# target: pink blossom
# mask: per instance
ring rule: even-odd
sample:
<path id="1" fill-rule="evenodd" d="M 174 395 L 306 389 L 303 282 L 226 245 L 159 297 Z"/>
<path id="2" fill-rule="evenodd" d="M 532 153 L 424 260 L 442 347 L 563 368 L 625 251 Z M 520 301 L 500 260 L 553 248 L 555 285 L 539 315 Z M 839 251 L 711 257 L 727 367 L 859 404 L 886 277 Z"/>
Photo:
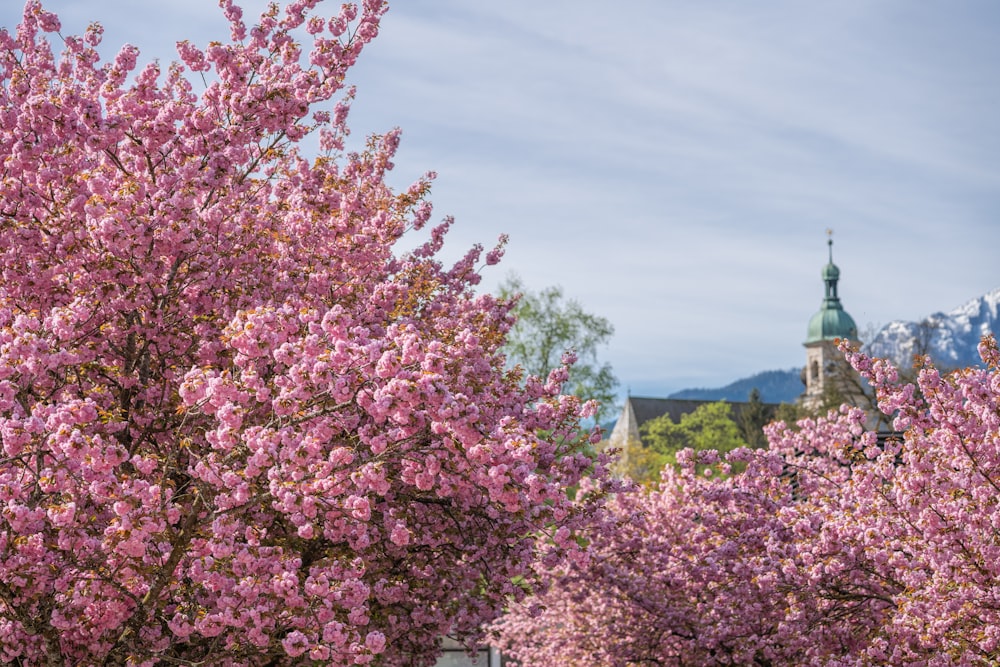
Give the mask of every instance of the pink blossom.
<path id="1" fill-rule="evenodd" d="M 281 642 L 283 648 L 289 657 L 297 657 L 307 651 L 309 647 L 309 642 L 305 635 L 301 632 L 296 630 L 288 634 Z"/>
<path id="2" fill-rule="evenodd" d="M 392 542 L 398 546 L 405 546 L 410 542 L 411 534 L 409 530 L 403 522 L 396 522 L 393 527 L 390 533 L 390 538 Z"/>
<path id="3" fill-rule="evenodd" d="M 579 425 L 589 411 L 558 392 L 566 372 L 511 384 L 501 352 L 510 317 L 499 299 L 476 293 L 483 248 L 474 247 L 449 269 L 439 260 L 450 218 L 414 244 L 407 236 L 431 219 L 431 172 L 399 190 L 385 182 L 402 135 L 394 129 L 355 153 L 342 152 L 352 92 L 343 83 L 387 11 L 381 0 L 345 5 L 330 19 L 316 0 L 289 0 L 246 22 L 236 1 L 219 2 L 231 35 L 205 44 L 178 43 L 179 64 L 139 66 L 139 49 L 126 45 L 102 63 L 100 26 L 54 40 L 41 33 L 60 30 L 58 19 L 29 0 L 19 29 L 0 33 L 0 157 L 7 171 L 0 185 L 0 441 L 0 661 L 24 664 L 265 664 L 311 660 L 327 664 L 433 664 L 444 632 L 473 644 L 513 597 L 542 582 L 534 565 L 585 561 L 577 531 L 598 512 L 609 488 L 602 457 L 590 457 L 594 435 Z M 579 503 L 566 494 L 586 473 L 593 477 Z M 500 261 L 503 237 L 485 261 Z"/>
<path id="4" fill-rule="evenodd" d="M 386 643 L 386 638 L 384 634 L 376 631 L 368 633 L 365 639 L 365 645 L 372 653 L 377 654 L 381 653 L 384 651 Z"/>
<path id="5" fill-rule="evenodd" d="M 898 374 L 883 362 L 848 350 L 852 364 L 875 386 L 881 405 L 897 410 L 911 426 L 904 432 L 881 438 L 861 428 L 866 415 L 847 406 L 824 417 L 768 427 L 769 449 L 731 452 L 727 459 L 747 465 L 743 473 L 708 478 L 694 474 L 694 463 L 718 460 L 718 454 L 682 452 L 680 469 L 665 468 L 661 487 L 617 494 L 607 515 L 598 515 L 579 535 L 588 542 L 588 558 L 573 558 L 544 572 L 542 586 L 493 626 L 502 648 L 525 667 L 558 664 L 619 665 L 642 664 L 768 664 L 773 665 L 990 664 L 998 657 L 1000 616 L 992 601 L 1000 569 L 995 538 L 1000 516 L 995 490 L 1000 482 L 1000 382 L 988 359 L 996 343 L 986 338 L 982 355 L 989 368 L 960 369 L 946 375 L 926 367 L 913 385 L 899 384 Z M 567 539 L 557 531 L 554 542 Z"/>

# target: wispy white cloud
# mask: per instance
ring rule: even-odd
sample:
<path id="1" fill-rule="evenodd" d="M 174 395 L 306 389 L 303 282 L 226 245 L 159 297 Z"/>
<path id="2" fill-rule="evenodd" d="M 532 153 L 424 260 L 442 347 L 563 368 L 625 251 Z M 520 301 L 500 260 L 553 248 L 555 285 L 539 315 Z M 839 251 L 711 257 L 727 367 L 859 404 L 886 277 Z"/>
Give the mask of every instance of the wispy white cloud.
<path id="1" fill-rule="evenodd" d="M 462 0 L 395 0 L 377 42 L 364 55 L 352 79 L 359 87 L 352 118 L 357 137 L 402 125 L 405 134 L 395 177 L 402 185 L 429 168 L 440 172 L 433 194 L 439 214 L 454 213 L 459 221 L 448 246 L 454 254 L 506 231 L 513 237 L 505 263 L 484 281 L 487 288 L 512 269 L 537 288 L 557 282 L 591 310 L 611 318 L 618 330 L 608 354 L 625 384 L 666 389 L 721 384 L 754 371 L 800 364 L 805 325 L 823 295 L 818 271 L 826 259 L 823 229 L 835 228 L 844 304 L 861 326 L 945 310 L 1000 284 L 995 254 L 1000 242 L 1000 88 L 995 85 L 1000 63 L 1000 5 L 984 0 L 946 4 L 890 0 L 802 3 L 797 1 L 688 3 L 669 0 L 562 0 L 473 3 Z M 89 17 L 105 20 L 108 42 L 132 41 L 160 58 L 173 58 L 173 42 L 184 36 L 200 42 L 226 34 L 214 2 L 152 3 L 138 13 L 128 0 L 51 0 L 47 3 L 81 28 Z M 1 7 L 0 24 L 12 25 L 16 11 Z M 246 2 L 248 18 L 267 3 Z"/>

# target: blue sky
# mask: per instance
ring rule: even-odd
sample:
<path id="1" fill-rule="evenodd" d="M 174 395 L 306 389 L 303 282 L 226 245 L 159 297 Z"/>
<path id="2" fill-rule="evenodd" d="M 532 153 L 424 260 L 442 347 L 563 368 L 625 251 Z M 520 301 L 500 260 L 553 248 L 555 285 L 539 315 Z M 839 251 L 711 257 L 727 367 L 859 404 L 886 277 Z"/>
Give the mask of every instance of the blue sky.
<path id="1" fill-rule="evenodd" d="M 593 0 L 397 0 L 351 78 L 359 92 L 350 118 L 355 140 L 399 125 L 404 133 L 394 178 L 402 186 L 429 169 L 439 173 L 433 192 L 436 216 L 454 215 L 458 221 L 445 251 L 456 258 L 476 241 L 489 245 L 503 232 L 511 236 L 507 257 L 483 279 L 488 290 L 513 271 L 534 289 L 559 284 L 569 296 L 615 323 L 616 335 L 604 354 L 633 395 L 663 395 L 682 388 L 720 386 L 758 371 L 802 365 L 806 324 L 822 300 L 827 227 L 835 230 L 835 260 L 841 269 L 840 297 L 861 329 L 953 308 L 1000 285 L 1000 39 L 1000 4 L 990 1 L 845 0 L 841 2 L 620 0 L 615 3 Z M 212 0 L 137 3 L 133 0 L 50 0 L 44 4 L 63 18 L 64 33 L 81 31 L 90 19 L 104 23 L 106 47 L 133 42 L 147 58 L 174 59 L 173 42 L 186 38 L 200 45 L 228 34 Z M 16 0 L 0 7 L 0 25 L 13 27 L 21 13 Z M 248 16 L 257 14 L 264 2 L 244 2 Z M 340 5 L 329 1 L 321 11 L 331 15 Z"/>

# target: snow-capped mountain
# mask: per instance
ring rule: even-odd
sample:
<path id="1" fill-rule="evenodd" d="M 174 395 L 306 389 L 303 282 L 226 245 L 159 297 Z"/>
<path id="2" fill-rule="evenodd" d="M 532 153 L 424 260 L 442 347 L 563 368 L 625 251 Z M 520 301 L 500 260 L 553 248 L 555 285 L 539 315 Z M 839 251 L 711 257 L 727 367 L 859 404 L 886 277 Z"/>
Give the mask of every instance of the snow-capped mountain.
<path id="1" fill-rule="evenodd" d="M 933 313 L 919 322 L 893 321 L 883 326 L 864 347 L 864 351 L 873 356 L 889 359 L 900 368 L 911 368 L 914 354 L 929 354 L 936 365 L 942 369 L 981 365 L 977 347 L 983 335 L 992 332 L 1000 337 L 1000 286 L 946 313 Z M 718 389 L 687 389 L 671 394 L 669 398 L 711 400 L 745 401 L 751 388 L 758 388 L 764 402 L 792 402 L 804 391 L 799 368 L 783 371 L 765 371 Z"/>
<path id="2" fill-rule="evenodd" d="M 899 367 L 909 367 L 915 354 L 929 354 L 936 365 L 942 368 L 952 368 L 982 364 L 976 348 L 983 335 L 1000 330 L 1000 286 L 978 298 L 972 300 L 946 313 L 934 313 L 919 322 L 893 321 L 882 327 L 864 348 L 866 352 L 874 356 L 890 359 Z"/>

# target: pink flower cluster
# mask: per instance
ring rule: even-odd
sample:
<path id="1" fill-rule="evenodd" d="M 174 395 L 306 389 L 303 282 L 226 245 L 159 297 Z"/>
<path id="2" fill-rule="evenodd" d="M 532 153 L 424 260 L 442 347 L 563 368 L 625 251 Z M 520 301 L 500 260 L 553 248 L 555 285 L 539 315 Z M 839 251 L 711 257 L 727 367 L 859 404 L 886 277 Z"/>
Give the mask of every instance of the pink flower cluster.
<path id="1" fill-rule="evenodd" d="M 512 322 L 509 304 L 473 292 L 479 269 L 500 259 L 503 241 L 484 257 L 477 246 L 451 268 L 434 259 L 450 221 L 431 231 L 425 244 L 406 254 L 393 249 L 402 236 L 421 232 L 430 217 L 430 176 L 397 193 L 383 182 L 399 140 L 398 131 L 373 138 L 359 154 L 341 154 L 350 91 L 343 91 L 344 75 L 376 32 L 386 5 L 379 0 L 346 5 L 329 21 L 315 15 L 316 0 L 272 6 L 250 27 L 232 0 L 221 1 L 233 38 L 206 48 L 179 43 L 180 64 L 138 66 L 138 51 L 128 45 L 107 65 L 96 53 L 104 32 L 95 24 L 83 37 L 65 36 L 61 56 L 50 49 L 59 20 L 30 0 L 16 33 L 0 31 L 0 449 L 0 661 L 28 665 L 150 665 L 433 664 L 443 634 L 474 642 L 510 598 L 521 599 L 540 557 L 553 564 L 581 551 L 573 535 L 593 511 L 604 489 L 604 460 L 584 455 L 594 436 L 578 427 L 587 407 L 559 392 L 558 377 L 521 379 L 505 371 L 501 347 Z M 310 160 L 298 152 L 301 138 L 320 133 L 325 154 Z M 597 479 L 575 504 L 566 495 L 587 474 Z"/>
<path id="2" fill-rule="evenodd" d="M 894 368 L 845 349 L 854 366 L 867 377 L 901 433 L 885 439 L 864 430 L 865 414 L 846 407 L 826 418 L 801 421 L 796 430 L 781 424 L 770 426 L 768 451 L 739 450 L 728 455 L 729 462 L 746 462 L 746 472 L 721 479 L 695 475 L 695 462 L 710 464 L 711 454 L 691 452 L 680 471 L 666 470 L 659 490 L 619 494 L 609 513 L 596 519 L 586 534 L 592 549 L 590 561 L 566 564 L 550 573 L 545 586 L 496 624 L 499 644 L 522 665 L 967 665 L 995 665 L 1000 657 L 1000 356 L 992 336 L 980 348 L 986 366 L 943 374 L 926 364 L 914 385 L 900 385 Z"/>

